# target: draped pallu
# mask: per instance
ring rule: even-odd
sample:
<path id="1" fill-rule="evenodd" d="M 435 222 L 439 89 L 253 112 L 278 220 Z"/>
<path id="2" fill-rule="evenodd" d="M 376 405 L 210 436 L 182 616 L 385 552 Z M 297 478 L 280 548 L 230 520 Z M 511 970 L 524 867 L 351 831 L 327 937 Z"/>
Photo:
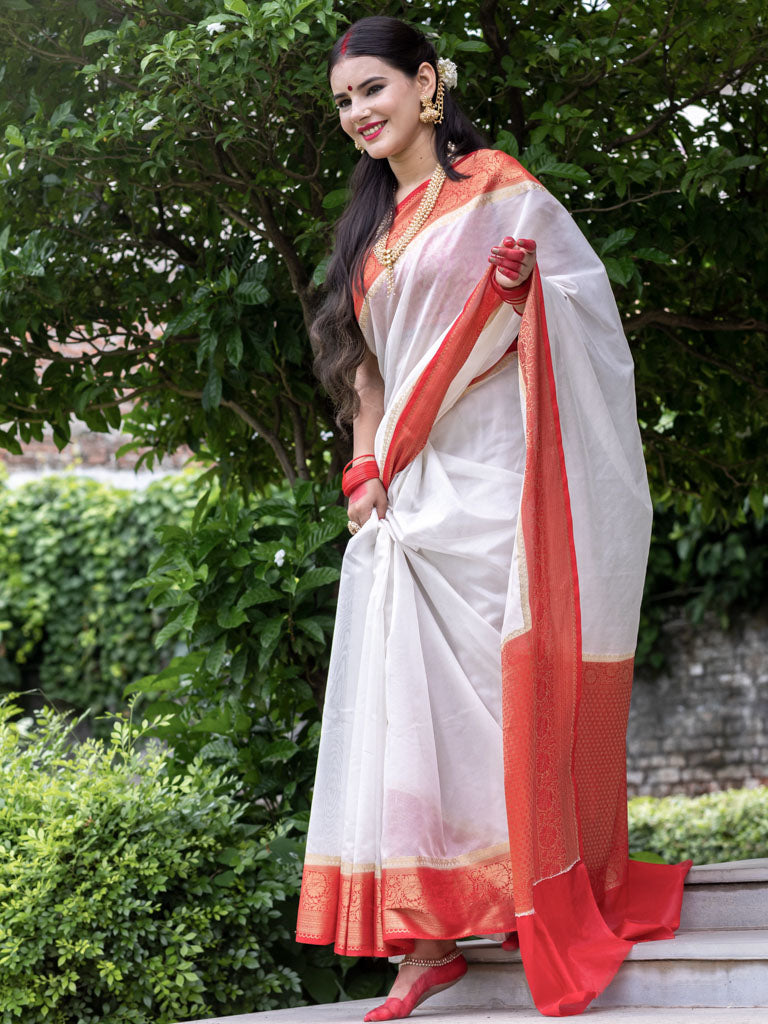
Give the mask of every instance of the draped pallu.
<path id="1" fill-rule="evenodd" d="M 634 652 L 650 530 L 651 509 L 635 411 L 631 358 L 603 267 L 565 210 L 511 157 L 484 149 L 456 163 L 465 180 L 445 184 L 432 216 L 395 267 L 394 288 L 372 256 L 356 311 L 368 345 L 377 354 L 385 385 L 385 412 L 374 446 L 390 505 L 384 520 L 374 514 L 346 546 L 297 925 L 297 941 L 333 944 L 342 955 L 381 955 L 410 951 L 415 939 L 515 932 L 534 1002 L 544 1015 L 579 1014 L 609 983 L 634 942 L 672 938 L 679 923 L 683 881 L 692 861 L 670 866 L 628 859 L 625 744 Z M 538 263 L 522 318 L 500 296 L 486 263 L 488 249 L 508 234 L 537 240 Z M 397 208 L 390 245 L 407 225 L 421 196 L 418 189 Z"/>

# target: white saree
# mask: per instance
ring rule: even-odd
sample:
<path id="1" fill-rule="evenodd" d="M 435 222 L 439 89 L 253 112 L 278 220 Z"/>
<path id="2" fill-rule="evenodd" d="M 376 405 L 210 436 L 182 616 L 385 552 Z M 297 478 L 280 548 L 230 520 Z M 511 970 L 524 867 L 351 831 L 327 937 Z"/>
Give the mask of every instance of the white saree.
<path id="1" fill-rule="evenodd" d="M 298 942 L 333 943 L 340 954 L 384 955 L 411 950 L 414 940 L 516 931 L 536 1004 L 546 1014 L 578 1013 L 606 986 L 634 941 L 672 936 L 679 921 L 682 881 L 689 864 L 637 866 L 626 857 L 625 731 L 652 511 L 635 412 L 632 360 L 604 268 L 564 208 L 511 157 L 484 149 L 456 163 L 465 180 L 445 183 L 434 212 L 395 266 L 393 289 L 373 256 L 357 315 L 385 382 L 385 411 L 374 446 L 389 502 L 386 518 L 372 517 L 348 543 L 343 564 L 297 928 Z M 487 252 L 506 235 L 536 239 L 538 267 L 522 319 L 492 288 Z M 398 207 L 389 243 L 407 226 L 422 196 L 419 188 Z"/>

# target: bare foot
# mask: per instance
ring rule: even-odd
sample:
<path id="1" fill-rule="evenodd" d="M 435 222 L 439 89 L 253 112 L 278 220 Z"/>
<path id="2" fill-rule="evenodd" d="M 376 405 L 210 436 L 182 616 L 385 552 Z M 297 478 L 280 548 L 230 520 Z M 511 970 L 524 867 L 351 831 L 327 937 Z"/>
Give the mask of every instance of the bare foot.
<path id="1" fill-rule="evenodd" d="M 412 954 L 413 958 L 436 960 L 446 955 L 456 948 L 456 940 L 415 940 L 414 949 Z M 397 977 L 389 993 L 389 997 L 396 997 L 402 999 L 407 993 L 419 976 L 430 968 L 416 965 L 406 964 L 399 968 Z"/>

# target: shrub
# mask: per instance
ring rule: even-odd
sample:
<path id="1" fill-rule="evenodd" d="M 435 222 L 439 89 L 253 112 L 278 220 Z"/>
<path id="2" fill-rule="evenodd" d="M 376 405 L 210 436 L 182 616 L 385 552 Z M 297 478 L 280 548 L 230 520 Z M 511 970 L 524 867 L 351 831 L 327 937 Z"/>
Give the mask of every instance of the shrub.
<path id="1" fill-rule="evenodd" d="M 661 798 L 637 797 L 628 802 L 630 850 L 653 852 L 668 863 L 690 858 L 697 864 L 768 856 L 768 786 L 752 789 L 741 789 L 710 793 L 695 797 L 676 795 Z"/>
<path id="2" fill-rule="evenodd" d="M 208 503 L 203 498 L 189 526 L 168 525 L 159 530 L 163 550 L 140 585 L 149 589 L 148 599 L 168 620 L 156 638 L 158 645 L 176 638 L 186 650 L 161 671 L 128 686 L 127 693 L 141 692 L 149 698 L 144 714 L 167 716 L 157 735 L 170 744 L 180 765 L 189 763 L 198 753 L 234 771 L 242 781 L 251 821 L 262 823 L 307 810 L 315 766 L 321 707 L 326 680 L 341 555 L 331 542 L 346 530 L 347 513 L 336 504 L 339 489 L 300 481 L 292 491 L 244 504 L 236 494 Z"/>
<path id="3" fill-rule="evenodd" d="M 279 909 L 298 889 L 300 860 L 285 853 L 286 829 L 259 830 L 242 822 L 242 810 L 231 794 L 232 780 L 198 759 L 172 779 L 165 749 L 156 742 L 138 744 L 149 725 L 116 719 L 107 741 L 92 739 L 69 748 L 67 722 L 52 712 L 42 711 L 27 737 L 11 720 L 17 709 L 6 701 L 0 704 L 0 767 L 4 782 L 0 808 L 0 1019 L 4 1023 L 96 1024 L 165 1024 L 182 1019 L 297 1004 L 300 982 L 294 971 L 275 963 L 271 947 L 288 938 Z"/>
<path id="4" fill-rule="evenodd" d="M 135 580 L 144 575 L 159 549 L 155 528 L 190 513 L 197 499 L 194 478 L 186 474 L 165 479 L 140 492 L 128 492 L 71 475 L 47 477 L 13 490 L 0 488 L 0 637 L 5 648 L 0 643 L 0 685 L 6 690 L 41 688 L 47 696 L 80 709 L 117 710 L 124 705 L 121 692 L 128 683 L 166 663 L 171 653 L 169 647 L 157 653 L 152 640 L 164 623 L 160 615 L 147 609 L 144 592 L 130 589 Z"/>

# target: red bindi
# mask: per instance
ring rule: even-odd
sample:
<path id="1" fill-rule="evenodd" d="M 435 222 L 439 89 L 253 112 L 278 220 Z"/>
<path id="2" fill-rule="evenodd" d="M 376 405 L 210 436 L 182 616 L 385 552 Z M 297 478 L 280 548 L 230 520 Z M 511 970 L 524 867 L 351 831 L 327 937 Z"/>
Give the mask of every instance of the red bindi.
<path id="1" fill-rule="evenodd" d="M 348 85 L 348 91 L 352 91 L 352 86 L 350 85 Z"/>

